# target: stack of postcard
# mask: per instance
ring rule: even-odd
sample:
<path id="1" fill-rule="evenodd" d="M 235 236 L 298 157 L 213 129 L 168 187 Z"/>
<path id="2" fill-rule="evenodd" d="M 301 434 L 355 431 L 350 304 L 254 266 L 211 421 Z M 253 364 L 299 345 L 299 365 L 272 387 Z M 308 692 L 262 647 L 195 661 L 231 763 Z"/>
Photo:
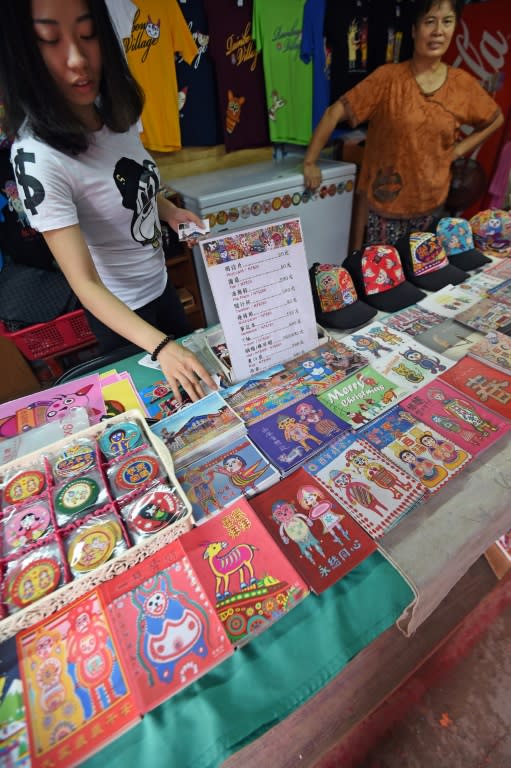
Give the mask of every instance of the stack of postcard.
<path id="1" fill-rule="evenodd" d="M 494 331 L 488 333 L 481 341 L 471 347 L 468 353 L 470 356 L 488 363 L 495 368 L 507 372 L 511 372 L 511 338 L 498 332 Z"/>
<path id="2" fill-rule="evenodd" d="M 497 413 L 507 419 L 511 421 L 511 376 L 509 372 L 505 372 L 481 361 L 467 356 L 448 371 L 442 374 L 439 378 L 476 402 Z"/>
<path id="3" fill-rule="evenodd" d="M 511 307 L 510 305 L 487 298 L 479 301 L 468 309 L 456 314 L 455 319 L 459 322 L 481 332 L 486 333 L 493 331 L 498 331 L 507 335 L 511 335 Z"/>
<path id="4" fill-rule="evenodd" d="M 381 320 L 387 326 L 399 332 L 405 333 L 414 337 L 440 323 L 444 320 L 444 316 L 427 310 L 417 304 L 386 316 Z"/>

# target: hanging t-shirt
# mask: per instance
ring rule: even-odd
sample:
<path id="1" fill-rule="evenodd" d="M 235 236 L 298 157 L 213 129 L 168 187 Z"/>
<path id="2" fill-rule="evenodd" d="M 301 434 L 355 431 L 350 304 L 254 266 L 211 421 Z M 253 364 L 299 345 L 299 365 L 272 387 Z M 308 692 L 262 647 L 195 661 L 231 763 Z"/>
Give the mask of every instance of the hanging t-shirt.
<path id="1" fill-rule="evenodd" d="M 106 0 L 106 4 L 115 30 L 121 42 L 126 37 L 130 37 L 134 16 L 138 8 L 132 0 Z"/>
<path id="2" fill-rule="evenodd" d="M 411 30 L 415 0 L 379 0 L 371 4 L 369 23 L 371 31 L 371 46 L 370 58 L 376 67 L 385 63 L 397 63 L 411 57 L 413 50 L 413 42 Z"/>
<path id="3" fill-rule="evenodd" d="M 270 143 L 261 55 L 256 50 L 255 43 L 252 37 L 252 0 L 244 0 L 241 4 L 236 0 L 204 0 L 210 33 L 210 54 L 213 60 L 218 86 L 219 109 L 226 151 L 266 146 Z"/>
<path id="4" fill-rule="evenodd" d="M 198 50 L 197 54 L 190 67 L 179 53 L 176 57 L 176 67 L 179 96 L 179 112 L 182 146 L 209 146 L 222 143 L 222 133 L 217 108 L 217 88 L 209 52 L 210 38 L 207 20 L 202 0 L 186 0 L 180 3 L 180 7 Z"/>
<path id="5" fill-rule="evenodd" d="M 253 13 L 253 36 L 256 43 L 256 50 L 262 52 L 270 132 L 270 137 L 273 142 L 286 142 L 307 145 L 311 137 L 312 117 L 312 66 L 300 60 L 300 47 L 305 0 L 279 0 L 275 2 L 268 0 L 254 0 Z"/>
<path id="6" fill-rule="evenodd" d="M 306 0 L 303 19 L 303 29 L 301 45 L 301 59 L 306 63 L 313 62 L 313 94 L 312 127 L 315 128 L 330 102 L 330 52 L 326 46 L 326 41 L 323 33 L 326 7 L 326 0 Z"/>
<path id="7" fill-rule="evenodd" d="M 376 65 L 370 58 L 370 40 L 369 17 L 371 6 L 370 0 L 327 0 L 324 30 L 327 44 L 331 50 L 331 75 L 330 102 L 332 103 L 345 92 L 356 85 L 373 70 Z"/>
<path id="8" fill-rule="evenodd" d="M 144 90 L 146 99 L 142 114 L 143 132 L 141 136 L 142 142 L 148 149 L 166 152 L 181 149 L 178 102 L 178 93 L 175 63 L 175 55 L 177 51 L 189 65 L 197 54 L 197 48 L 181 11 L 176 0 L 137 0 L 137 9 L 134 18 L 130 37 L 123 40 L 130 70 Z"/>

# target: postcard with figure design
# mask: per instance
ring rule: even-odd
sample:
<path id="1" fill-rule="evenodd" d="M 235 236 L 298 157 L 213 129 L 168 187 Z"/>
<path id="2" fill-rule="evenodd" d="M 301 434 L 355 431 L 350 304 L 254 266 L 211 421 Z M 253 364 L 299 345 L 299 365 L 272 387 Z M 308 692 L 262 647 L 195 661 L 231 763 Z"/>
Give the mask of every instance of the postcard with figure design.
<path id="1" fill-rule="evenodd" d="M 412 414 L 397 406 L 386 414 L 362 429 L 361 436 L 401 468 L 414 477 L 430 492 L 436 491 L 441 487 L 471 460 L 471 455 L 457 445 L 454 441 L 446 439 L 432 428 L 415 418 Z"/>
<path id="2" fill-rule="evenodd" d="M 480 273 L 477 273 L 487 278 L 497 278 L 501 282 L 511 277 L 511 259 L 504 259 L 504 260 L 493 263 Z"/>
<path id="3" fill-rule="evenodd" d="M 468 353 L 472 345 L 484 338 L 481 333 L 459 323 L 455 320 L 449 319 L 445 319 L 442 323 L 417 336 L 415 339 L 430 349 L 441 353 L 452 361 L 458 360 Z"/>
<path id="4" fill-rule="evenodd" d="M 196 402 L 190 404 L 171 416 L 163 419 L 151 427 L 152 431 L 163 440 L 172 455 L 176 467 L 185 465 L 203 456 L 208 455 L 211 451 L 245 433 L 245 425 L 240 418 L 217 392 L 213 392 Z"/>
<path id="5" fill-rule="evenodd" d="M 251 503 L 270 534 L 315 594 L 320 593 L 344 576 L 376 549 L 375 543 L 334 497 L 313 477 L 301 468 L 275 486 L 254 498 Z"/>
<path id="6" fill-rule="evenodd" d="M 511 338 L 498 332 L 490 332 L 479 342 L 473 345 L 468 352 L 470 356 L 480 360 L 504 372 L 511 372 Z"/>
<path id="7" fill-rule="evenodd" d="M 343 338 L 343 343 L 349 348 L 362 354 L 367 358 L 370 365 L 374 365 L 379 360 L 409 342 L 409 336 L 398 332 L 383 323 L 373 323 L 371 326 L 365 327 L 359 331 Z"/>
<path id="8" fill-rule="evenodd" d="M 110 622 L 130 683 L 140 713 L 144 714 L 197 679 L 232 654 L 232 647 L 216 614 L 179 540 L 171 543 L 122 574 L 102 584 L 100 588 Z"/>
<path id="9" fill-rule="evenodd" d="M 298 402 L 249 425 L 247 433 L 259 449 L 263 452 L 283 476 L 290 473 L 327 444 L 349 428 L 347 422 L 335 415 L 314 396 L 310 395 Z"/>
<path id="10" fill-rule="evenodd" d="M 472 399 L 511 421 L 511 374 L 503 372 L 478 360 L 469 357 L 465 357 L 446 373 L 442 374 L 441 378 L 460 392 L 468 396 Z"/>
<path id="11" fill-rule="evenodd" d="M 287 613 L 310 593 L 305 582 L 268 533 L 248 501 L 243 498 L 230 505 L 200 526 L 184 534 L 180 540 L 200 581 L 204 590 L 215 610 L 231 643 L 235 646 L 243 645 Z"/>
<path id="12" fill-rule="evenodd" d="M 406 344 L 399 347 L 395 352 L 389 353 L 373 363 L 375 369 L 392 381 L 411 390 L 417 389 L 435 378 L 441 373 L 447 370 L 453 365 L 453 361 L 442 355 L 436 354 L 418 342 L 417 338 L 410 339 Z"/>
<path id="13" fill-rule="evenodd" d="M 484 333 L 492 331 L 498 331 L 507 335 L 511 335 L 511 307 L 503 303 L 498 302 L 491 299 L 482 299 L 468 309 L 456 314 L 455 319 L 459 322 Z"/>
<path id="14" fill-rule="evenodd" d="M 408 386 L 397 384 L 386 377 L 371 366 L 366 366 L 365 368 L 326 391 L 317 395 L 320 402 L 336 415 L 350 424 L 356 430 L 390 408 L 401 399 L 409 394 L 412 388 Z"/>
<path id="15" fill-rule="evenodd" d="M 467 289 L 460 285 L 448 285 L 440 290 L 430 294 L 420 301 L 419 305 L 429 311 L 432 311 L 447 318 L 452 318 L 458 313 L 469 308 L 475 304 L 481 299 L 480 291 Z"/>
<path id="16" fill-rule="evenodd" d="M 98 591 L 94 590 L 77 599 L 69 606 L 17 635 L 17 645 L 29 734 L 31 763 L 34 768 L 43 768 L 50 765 L 62 767 L 76 765 L 124 731 L 139 721 L 139 712 L 116 646 L 106 612 Z"/>
<path id="17" fill-rule="evenodd" d="M 289 361 L 285 365 L 286 369 L 299 379 L 307 384 L 311 393 L 316 394 L 329 388 L 338 382 L 343 380 L 369 363 L 367 357 L 358 352 L 351 349 L 343 343 L 333 340 L 327 340 L 320 346 Z"/>
<path id="18" fill-rule="evenodd" d="M 502 282 L 496 286 L 488 289 L 487 294 L 488 298 L 490 298 L 501 303 L 511 306 L 511 278 Z"/>
<path id="19" fill-rule="evenodd" d="M 455 443 L 473 456 L 477 455 L 507 433 L 511 427 L 507 420 L 477 403 L 472 398 L 464 396 L 458 391 L 450 386 L 439 377 L 436 381 L 427 385 L 401 402 L 401 407 L 411 413 L 418 419 L 437 430 L 440 434 Z"/>
<path id="20" fill-rule="evenodd" d="M 434 312 L 428 311 L 417 304 L 402 310 L 393 314 L 388 315 L 382 319 L 383 323 L 390 328 L 402 333 L 412 336 L 416 336 L 442 322 L 444 317 Z"/>
<path id="21" fill-rule="evenodd" d="M 345 436 L 334 442 L 323 451 L 305 464 L 303 468 L 324 486 L 373 538 L 379 538 L 424 499 L 426 492 L 423 486 L 357 434 Z"/>
<path id="22" fill-rule="evenodd" d="M 220 510 L 242 496 L 252 496 L 268 487 L 279 480 L 279 473 L 268 461 L 247 437 L 234 441 L 208 456 L 177 471 L 176 476 L 192 505 L 192 512 L 195 523 L 203 522 Z"/>

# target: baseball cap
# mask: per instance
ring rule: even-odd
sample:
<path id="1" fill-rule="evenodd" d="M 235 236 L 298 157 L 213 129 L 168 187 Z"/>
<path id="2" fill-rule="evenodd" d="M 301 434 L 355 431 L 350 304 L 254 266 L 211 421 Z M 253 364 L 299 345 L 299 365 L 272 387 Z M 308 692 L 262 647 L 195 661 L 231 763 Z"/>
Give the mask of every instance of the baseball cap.
<path id="1" fill-rule="evenodd" d="M 415 231 L 399 239 L 396 246 L 400 254 L 404 271 L 409 280 L 424 290 L 436 291 L 450 284 L 457 285 L 464 281 L 468 276 L 466 272 L 449 263 L 445 251 L 436 236 L 430 232 L 421 232 Z"/>
<path id="2" fill-rule="evenodd" d="M 370 244 L 360 250 L 352 252 L 343 263 L 350 273 L 359 292 L 366 302 L 377 309 L 386 312 L 394 312 L 414 304 L 424 298 L 425 294 L 415 286 L 406 281 L 398 251 L 394 246 L 382 244 Z"/>
<path id="3" fill-rule="evenodd" d="M 322 325 L 341 330 L 355 328 L 371 320 L 376 315 L 376 310 L 359 299 L 351 276 L 344 267 L 334 264 L 326 264 L 314 263 L 309 271 L 314 304 L 317 321 Z"/>
<path id="4" fill-rule="evenodd" d="M 459 268 L 465 270 L 472 270 L 491 262 L 491 260 L 482 253 L 482 251 L 475 247 L 471 227 L 467 219 L 452 217 L 445 217 L 440 219 L 437 224 L 436 231 L 437 238 L 444 249 L 450 263 Z"/>
<path id="5" fill-rule="evenodd" d="M 504 257 L 511 256 L 511 214 L 506 211 L 498 209 L 485 209 L 474 215 L 470 220 L 470 224 L 476 246 L 480 248 L 483 252 L 493 256 Z"/>

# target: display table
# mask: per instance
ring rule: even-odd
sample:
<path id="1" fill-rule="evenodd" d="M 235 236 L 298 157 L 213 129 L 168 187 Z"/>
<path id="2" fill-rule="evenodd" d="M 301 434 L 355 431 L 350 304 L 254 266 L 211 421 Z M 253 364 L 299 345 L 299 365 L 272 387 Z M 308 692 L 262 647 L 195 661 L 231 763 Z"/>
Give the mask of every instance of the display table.
<path id="1" fill-rule="evenodd" d="M 381 701 L 444 637 L 497 582 L 481 554 L 504 531 L 511 527 L 511 439 L 508 435 L 475 460 L 464 471 L 401 522 L 380 541 L 398 570 L 394 570 L 378 552 L 319 597 L 311 596 L 287 616 L 196 683 L 154 710 L 137 726 L 85 763 L 91 768 L 102 765 L 129 767 L 149 761 L 152 766 L 213 767 L 251 741 L 258 740 L 227 761 L 229 767 L 268 764 L 282 768 L 296 765 L 297 755 L 289 758 L 290 743 L 297 745 L 309 717 L 319 718 L 318 709 L 322 705 L 328 733 L 340 728 L 339 691 L 344 694 L 343 724 L 353 723 Z M 122 363 L 140 389 L 159 378 L 159 372 L 138 365 L 138 355 Z M 415 585 L 416 595 L 397 571 L 401 571 Z M 364 706 L 347 706 L 365 693 Z M 333 698 L 329 691 L 336 690 L 335 708 L 324 704 Z M 388 687 L 380 684 L 386 674 Z M 309 757 L 300 764 L 312 765 Z M 420 629 L 412 639 L 405 638 Z"/>

